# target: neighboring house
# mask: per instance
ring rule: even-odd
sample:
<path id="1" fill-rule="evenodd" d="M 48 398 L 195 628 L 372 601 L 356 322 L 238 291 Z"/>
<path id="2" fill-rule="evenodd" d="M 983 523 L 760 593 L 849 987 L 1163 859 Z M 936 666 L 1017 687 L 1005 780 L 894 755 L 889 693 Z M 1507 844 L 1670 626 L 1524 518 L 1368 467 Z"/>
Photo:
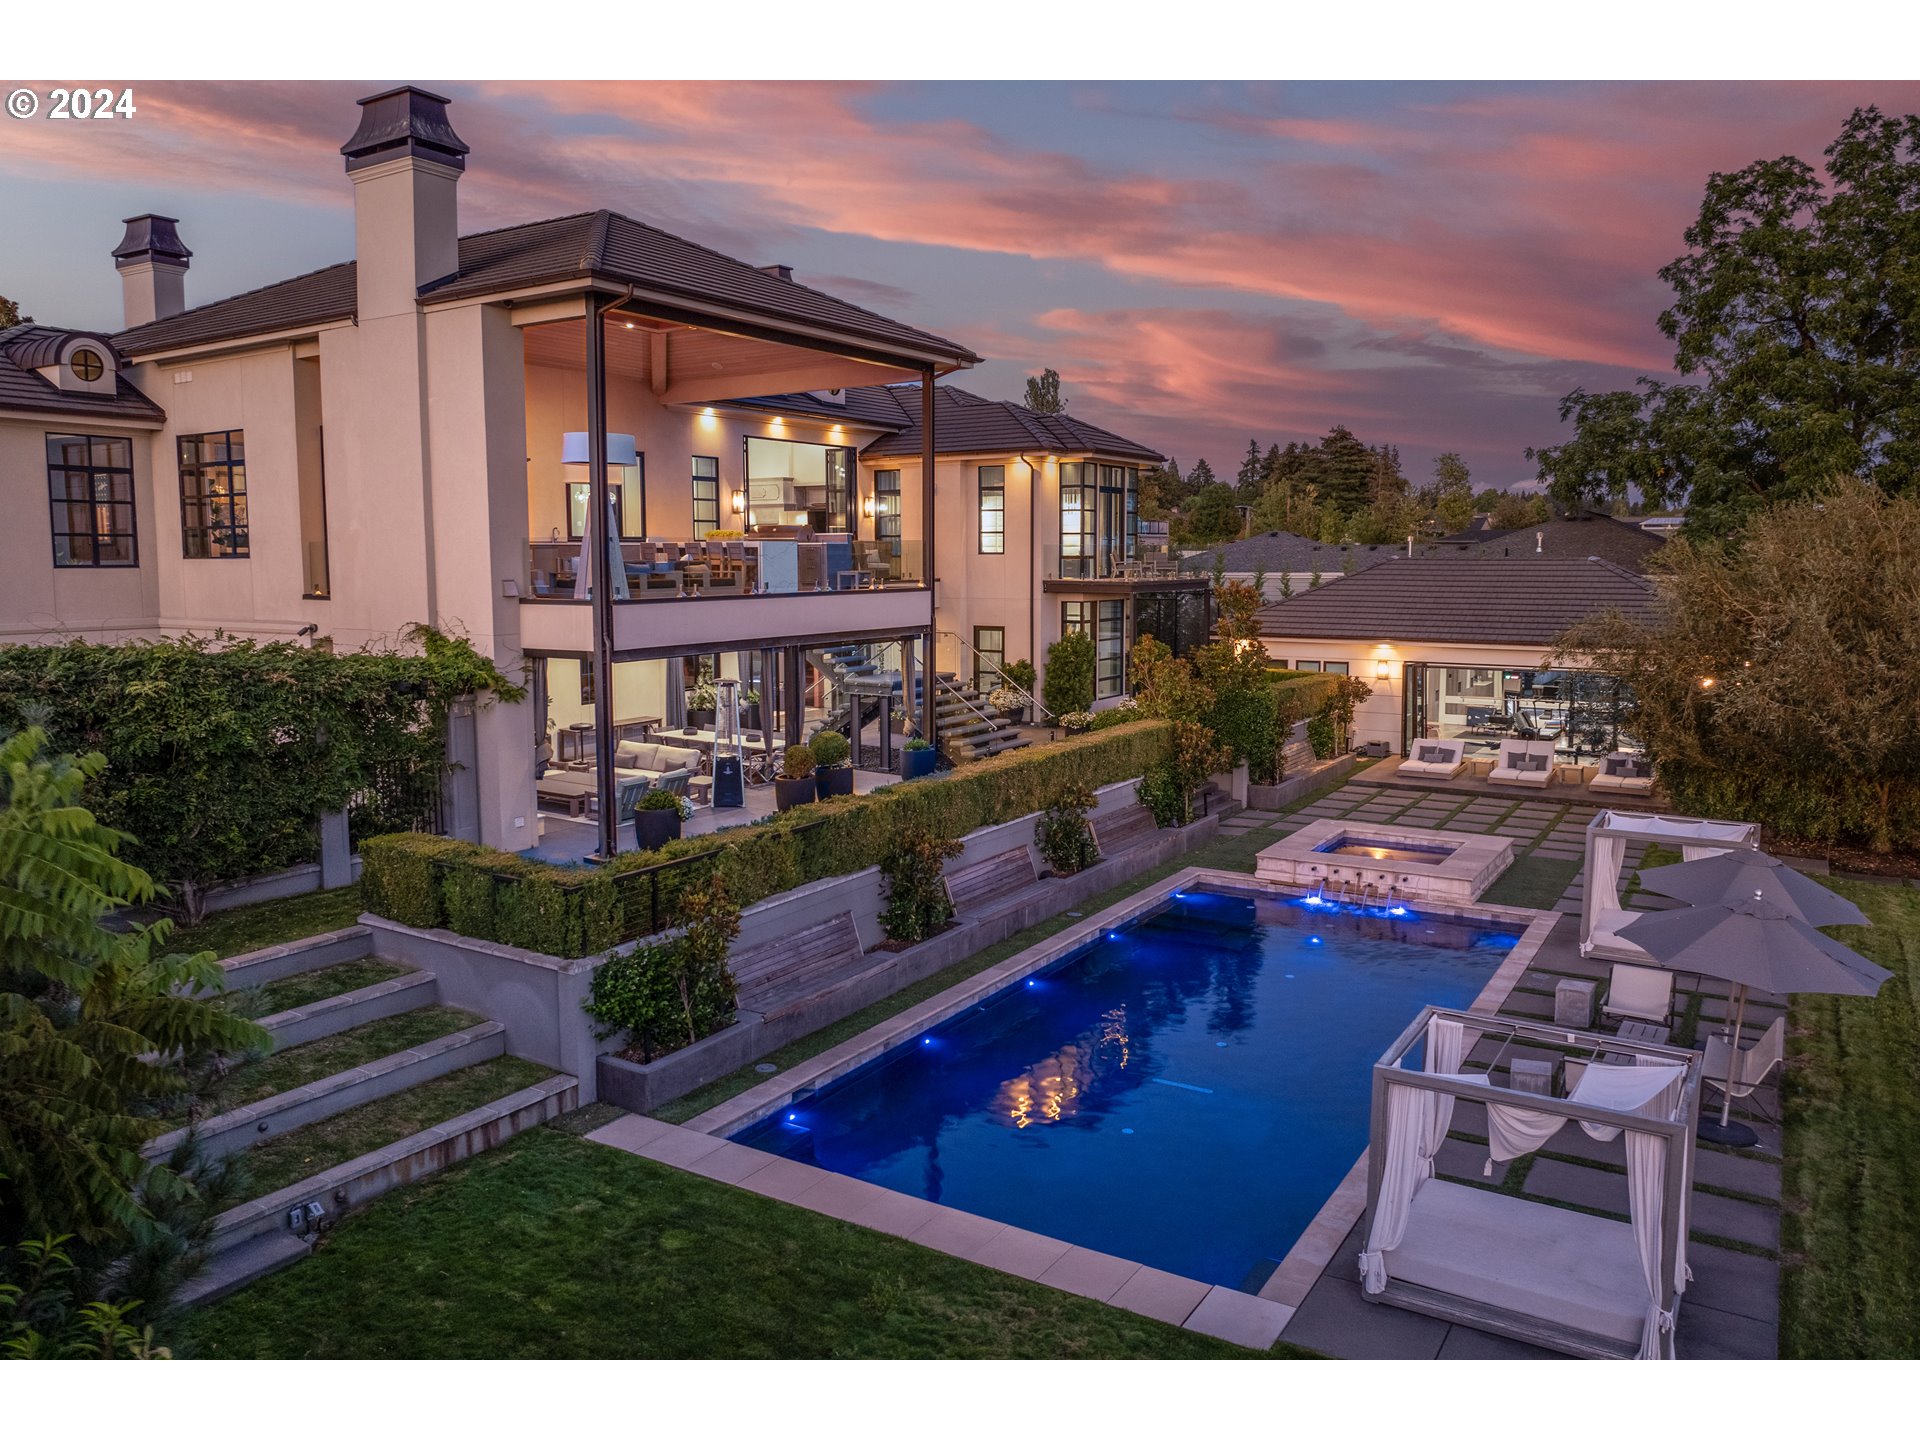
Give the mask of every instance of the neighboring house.
<path id="1" fill-rule="evenodd" d="M 998 667 L 1022 659 L 1033 661 L 1043 684 L 1047 649 L 1068 630 L 1081 630 L 1096 642 L 1096 707 L 1112 703 L 1125 693 L 1127 658 L 1138 636 L 1153 634 L 1180 654 L 1206 642 L 1211 627 L 1210 578 L 1206 573 L 1178 573 L 1142 562 L 1148 554 L 1165 554 L 1163 540 L 1143 546 L 1137 512 L 1141 470 L 1162 461 L 1153 449 L 1065 413 L 1043 415 L 1011 402 L 989 400 L 949 385 L 935 389 L 935 548 L 937 655 L 939 667 L 990 691 Z M 853 389 L 840 394 L 763 396 L 732 402 L 741 411 L 837 418 L 883 428 L 860 449 L 860 500 L 855 512 L 856 534 L 901 554 L 901 534 L 922 533 L 922 397 L 918 384 Z"/>
<path id="2" fill-rule="evenodd" d="M 603 209 L 461 236 L 456 192 L 469 158 L 440 96 L 405 86 L 367 99 L 343 153 L 356 207 L 353 260 L 209 304 L 184 308 L 189 254 L 171 217 L 136 216 L 115 252 L 128 327 L 113 338 L 25 326 L 0 334 L 0 472 L 16 518 L 0 548 L 0 641 L 225 633 L 361 647 L 419 621 L 462 632 L 511 675 L 528 663 L 534 699 L 478 715 L 474 839 L 513 850 L 535 844 L 535 767 L 568 740 L 594 754 L 574 724 L 686 720 L 688 687 L 708 675 L 737 675 L 782 706 L 790 737 L 824 705 L 828 644 L 890 643 L 910 676 L 932 657 L 935 597 L 918 553 L 925 494 L 904 505 L 900 563 L 873 588 L 852 545 L 859 448 L 901 427 L 835 411 L 785 415 L 719 409 L 731 395 L 928 382 L 978 359 L 959 345 Z M 595 608 L 573 590 L 590 485 L 585 444 L 599 393 L 631 597 L 611 606 L 611 704 L 593 670 Z M 714 529 L 737 529 L 755 463 L 781 473 L 780 530 L 743 552 L 687 548 Z M 917 694 L 922 726 L 931 719 L 931 694 Z"/>
<path id="3" fill-rule="evenodd" d="M 1466 556 L 1509 558 L 1539 556 L 1559 559 L 1595 557 L 1644 574 L 1649 560 L 1665 544 L 1665 536 L 1635 523 L 1595 513 L 1554 518 L 1542 523 L 1507 530 L 1473 529 L 1425 543 L 1420 553 L 1437 555 L 1448 548 Z"/>
<path id="4" fill-rule="evenodd" d="M 1210 574 L 1224 561 L 1224 578 L 1248 584 L 1263 576 L 1263 594 L 1270 601 L 1283 599 L 1283 577 L 1294 595 L 1324 584 L 1405 555 L 1406 545 L 1329 544 L 1289 532 L 1275 530 L 1183 556 L 1181 570 L 1194 574 Z"/>
<path id="5" fill-rule="evenodd" d="M 1357 709 L 1353 733 L 1356 742 L 1382 742 L 1398 753 L 1418 738 L 1466 738 L 1474 749 L 1493 749 L 1506 734 L 1534 734 L 1556 738 L 1570 755 L 1588 756 L 1633 743 L 1619 732 L 1618 717 L 1626 698 L 1618 682 L 1574 663 L 1549 664 L 1554 641 L 1572 624 L 1609 610 L 1642 616 L 1655 610 L 1656 594 L 1647 579 L 1607 560 L 1452 556 L 1401 559 L 1266 608 L 1259 615 L 1268 658 L 1291 668 L 1334 670 L 1363 679 L 1374 691 Z"/>

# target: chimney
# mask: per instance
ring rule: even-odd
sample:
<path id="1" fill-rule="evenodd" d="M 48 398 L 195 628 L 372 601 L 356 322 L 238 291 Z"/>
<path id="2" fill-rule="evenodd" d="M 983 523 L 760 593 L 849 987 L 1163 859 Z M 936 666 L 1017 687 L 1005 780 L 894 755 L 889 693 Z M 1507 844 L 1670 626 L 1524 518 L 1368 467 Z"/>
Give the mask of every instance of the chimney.
<path id="1" fill-rule="evenodd" d="M 123 240 L 112 252 L 122 282 L 124 325 L 126 329 L 175 315 L 184 310 L 184 278 L 191 254 L 177 235 L 177 218 L 151 214 L 126 218 Z"/>
<path id="2" fill-rule="evenodd" d="M 342 149 L 346 170 L 355 187 L 355 244 L 358 319 L 362 322 L 402 314 L 412 315 L 420 288 L 458 270 L 458 229 L 456 189 L 469 147 L 454 133 L 446 114 L 448 98 L 408 85 L 362 99 L 360 127 Z"/>
<path id="3" fill-rule="evenodd" d="M 770 264 L 757 267 L 762 271 L 780 280 L 791 282 L 793 277 L 792 267 L 784 264 Z"/>

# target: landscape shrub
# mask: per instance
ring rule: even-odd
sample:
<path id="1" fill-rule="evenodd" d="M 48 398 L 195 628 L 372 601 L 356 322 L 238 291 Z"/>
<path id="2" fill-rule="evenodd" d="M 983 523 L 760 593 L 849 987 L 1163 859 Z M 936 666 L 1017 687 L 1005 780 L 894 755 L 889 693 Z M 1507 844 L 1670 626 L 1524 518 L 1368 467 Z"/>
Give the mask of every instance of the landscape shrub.
<path id="1" fill-rule="evenodd" d="M 108 763 L 88 784 L 84 801 L 104 824 L 135 836 L 127 856 L 168 886 L 172 904 L 191 922 L 200 916 L 208 887 L 313 861 L 317 854 L 316 817 L 349 808 L 355 837 L 413 827 L 436 800 L 443 774 L 446 719 L 454 702 L 469 694 L 515 702 L 525 693 L 461 639 L 416 626 L 402 638 L 415 653 L 332 653 L 292 643 L 194 637 L 119 645 L 12 646 L 0 648 L 0 734 L 41 724 L 54 750 L 102 753 Z"/>
<path id="2" fill-rule="evenodd" d="M 1048 648 L 1042 702 L 1046 710 L 1056 718 L 1072 713 L 1090 710 L 1094 700 L 1096 654 L 1093 639 L 1081 632 L 1073 630 Z"/>
<path id="3" fill-rule="evenodd" d="M 626 1031 L 631 1056 L 645 1064 L 731 1025 L 736 1013 L 737 985 L 726 959 L 739 929 L 740 910 L 718 877 L 711 877 L 705 886 L 690 890 L 680 901 L 686 928 L 666 939 L 610 958 L 595 972 L 591 995 L 584 1008 L 602 1024 L 601 1039 Z"/>
<path id="4" fill-rule="evenodd" d="M 915 944 L 944 929 L 953 917 L 953 907 L 944 883 L 943 862 L 961 854 L 963 847 L 959 841 L 946 839 L 921 826 L 914 825 L 902 830 L 880 862 L 885 897 L 879 921 L 890 940 L 903 945 Z"/>
<path id="5" fill-rule="evenodd" d="M 788 746 L 783 755 L 782 770 L 784 778 L 792 780 L 808 778 L 814 774 L 817 763 L 815 752 L 808 743 Z"/>
<path id="6" fill-rule="evenodd" d="M 822 730 L 808 743 L 815 767 L 835 767 L 846 763 L 851 755 L 851 747 L 847 738 L 836 731 Z"/>
<path id="7" fill-rule="evenodd" d="M 1307 722 L 1307 738 L 1316 759 L 1325 760 L 1335 755 L 1336 743 L 1335 721 L 1328 715 L 1323 713 L 1312 716 Z"/>
<path id="8" fill-rule="evenodd" d="M 1157 825 L 1163 828 L 1183 826 L 1193 819 L 1192 800 L 1194 793 L 1214 774 L 1226 767 L 1230 757 L 1207 726 L 1179 721 L 1172 726 L 1162 755 L 1144 772 L 1139 790 L 1139 801 L 1153 813 Z"/>
<path id="9" fill-rule="evenodd" d="M 477 938 L 568 958 L 599 953 L 622 941 L 637 938 L 673 921 L 680 896 L 718 872 L 739 904 L 747 906 L 809 881 L 847 874 L 878 864 L 897 835 L 916 825 L 948 839 L 1029 814 L 1076 785 L 1090 790 L 1139 776 L 1167 751 L 1168 724 L 1143 719 L 1079 738 L 1036 745 L 965 765 L 939 778 L 803 807 L 709 835 L 682 838 L 652 852 L 628 852 L 600 867 L 559 867 L 475 845 L 415 833 L 374 837 L 361 845 L 363 897 L 369 912 L 424 929 L 441 924 Z M 490 916 L 477 905 L 462 908 L 482 929 L 460 930 L 447 919 L 446 877 L 473 869 L 492 875 L 495 887 Z"/>
<path id="10" fill-rule="evenodd" d="M 1097 800 L 1090 788 L 1076 786 L 1063 793 L 1046 810 L 1036 825 L 1036 844 L 1052 871 L 1059 876 L 1075 874 L 1096 862 L 1100 857 L 1087 815 Z"/>

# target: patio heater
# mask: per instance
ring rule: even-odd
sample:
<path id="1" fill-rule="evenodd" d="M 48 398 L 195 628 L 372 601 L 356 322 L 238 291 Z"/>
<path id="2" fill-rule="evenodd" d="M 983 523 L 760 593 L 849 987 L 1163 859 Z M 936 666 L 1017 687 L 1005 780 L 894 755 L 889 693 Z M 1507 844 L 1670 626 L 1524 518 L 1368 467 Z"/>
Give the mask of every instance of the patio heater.
<path id="1" fill-rule="evenodd" d="M 744 806 L 743 751 L 739 707 L 740 683 L 737 678 L 725 678 L 717 682 L 712 794 L 711 803 L 716 808 L 740 808 Z"/>

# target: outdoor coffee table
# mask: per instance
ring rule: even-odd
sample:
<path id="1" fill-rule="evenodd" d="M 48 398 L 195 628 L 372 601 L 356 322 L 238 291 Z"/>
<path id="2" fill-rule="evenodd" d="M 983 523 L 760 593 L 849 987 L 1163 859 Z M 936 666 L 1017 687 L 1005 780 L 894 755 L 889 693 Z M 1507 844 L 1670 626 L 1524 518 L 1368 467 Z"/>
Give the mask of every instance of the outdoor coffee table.
<path id="1" fill-rule="evenodd" d="M 1623 1039 L 1644 1043 L 1665 1044 L 1670 1040 L 1670 1026 L 1638 1021 L 1625 1021 L 1620 1026 L 1618 1034 Z"/>

